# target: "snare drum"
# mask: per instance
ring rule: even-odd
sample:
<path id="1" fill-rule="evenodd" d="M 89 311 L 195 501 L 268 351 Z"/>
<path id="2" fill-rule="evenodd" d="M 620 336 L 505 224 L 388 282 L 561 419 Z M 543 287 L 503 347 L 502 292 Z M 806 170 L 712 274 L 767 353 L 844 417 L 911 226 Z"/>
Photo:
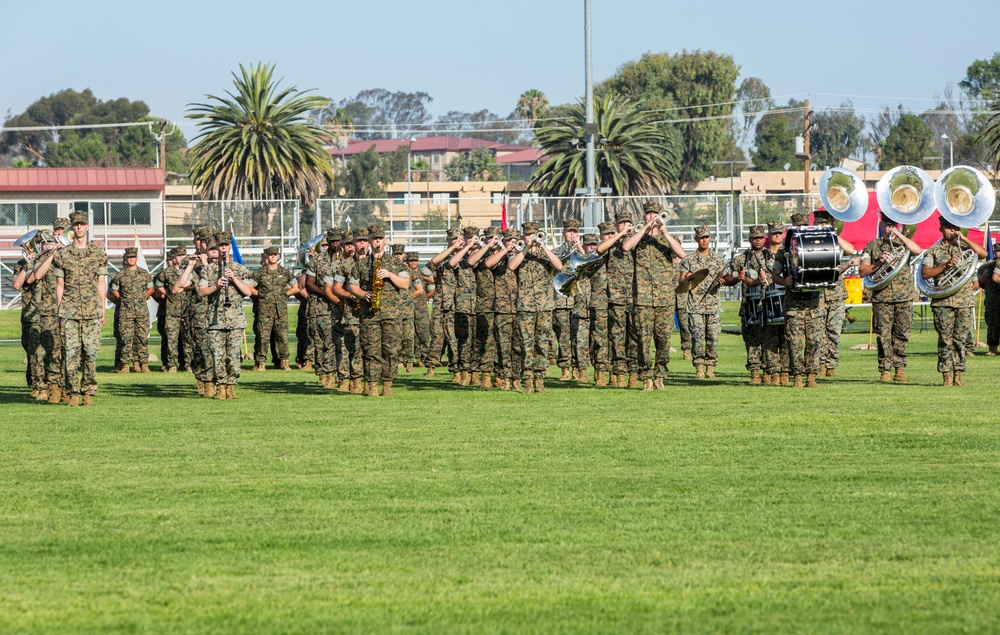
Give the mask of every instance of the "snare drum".
<path id="1" fill-rule="evenodd" d="M 784 314 L 786 293 L 784 288 L 774 284 L 768 287 L 764 297 L 763 304 L 767 324 L 783 324 L 785 319 Z"/>
<path id="2" fill-rule="evenodd" d="M 785 248 L 789 252 L 793 278 L 793 290 L 806 290 L 824 288 L 834 286 L 839 282 L 840 274 L 839 268 L 842 252 L 838 244 L 836 231 L 831 227 L 806 226 L 789 228 L 785 241 Z"/>
<path id="3" fill-rule="evenodd" d="M 763 324 L 764 315 L 762 287 L 759 286 L 746 289 L 744 308 L 744 321 L 746 325 L 759 326 Z"/>

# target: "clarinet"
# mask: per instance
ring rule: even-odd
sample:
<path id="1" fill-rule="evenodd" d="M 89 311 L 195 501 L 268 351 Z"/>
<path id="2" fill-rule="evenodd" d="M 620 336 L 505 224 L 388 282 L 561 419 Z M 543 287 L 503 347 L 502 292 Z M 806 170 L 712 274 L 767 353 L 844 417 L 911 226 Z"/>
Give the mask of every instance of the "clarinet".
<path id="1" fill-rule="evenodd" d="M 225 277 L 225 270 L 228 264 L 228 251 L 220 258 L 220 277 Z M 230 286 L 228 283 L 225 287 L 223 307 L 227 308 L 231 308 L 230 291 Z"/>

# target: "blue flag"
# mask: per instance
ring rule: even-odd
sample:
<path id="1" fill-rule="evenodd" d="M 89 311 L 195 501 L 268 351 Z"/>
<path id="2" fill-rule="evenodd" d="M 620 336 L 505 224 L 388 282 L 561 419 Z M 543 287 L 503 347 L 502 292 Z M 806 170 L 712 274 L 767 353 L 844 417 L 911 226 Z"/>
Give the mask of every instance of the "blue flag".
<path id="1" fill-rule="evenodd" d="M 231 236 L 231 244 L 232 260 L 239 264 L 243 265 L 244 263 L 236 241 L 234 233 Z"/>
<path id="2" fill-rule="evenodd" d="M 987 222 L 986 243 L 987 259 L 992 261 L 995 257 L 994 246 L 989 225 Z"/>

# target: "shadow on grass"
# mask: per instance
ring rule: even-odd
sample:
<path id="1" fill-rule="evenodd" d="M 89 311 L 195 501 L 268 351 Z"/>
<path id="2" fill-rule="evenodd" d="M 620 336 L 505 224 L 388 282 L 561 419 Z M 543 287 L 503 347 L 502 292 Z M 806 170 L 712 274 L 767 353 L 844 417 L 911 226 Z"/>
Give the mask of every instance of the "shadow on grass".
<path id="1" fill-rule="evenodd" d="M 167 399 L 183 397 L 198 397 L 197 389 L 193 383 L 180 385 L 176 384 L 141 383 L 98 383 L 98 394 L 104 393 L 117 396 L 130 397 Z"/>

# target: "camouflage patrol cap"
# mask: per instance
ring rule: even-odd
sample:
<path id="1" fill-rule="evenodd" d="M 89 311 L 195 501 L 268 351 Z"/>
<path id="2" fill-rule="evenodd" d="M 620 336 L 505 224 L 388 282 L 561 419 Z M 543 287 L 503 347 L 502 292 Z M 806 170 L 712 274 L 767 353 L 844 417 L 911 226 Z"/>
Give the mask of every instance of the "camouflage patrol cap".
<path id="1" fill-rule="evenodd" d="M 369 241 L 369 236 L 366 230 L 360 229 L 355 233 L 353 238 L 353 242 L 364 241 Z"/>
<path id="2" fill-rule="evenodd" d="M 501 231 L 499 228 L 491 226 L 486 228 L 483 233 L 484 237 L 488 239 L 488 238 L 497 237 L 501 236 Z"/>
<path id="3" fill-rule="evenodd" d="M 65 229 L 71 226 L 70 219 L 65 217 L 57 217 L 53 223 L 53 230 L 58 229 Z"/>
<path id="4" fill-rule="evenodd" d="M 280 248 L 276 246 L 268 246 L 263 250 L 263 254 L 266 256 L 276 255 L 280 255 Z"/>
<path id="5" fill-rule="evenodd" d="M 813 222 L 815 223 L 821 220 L 825 221 L 828 223 L 832 224 L 833 218 L 831 214 L 827 210 L 823 209 L 818 209 L 813 212 Z"/>
<path id="6" fill-rule="evenodd" d="M 187 249 L 182 245 L 177 245 L 168 253 L 168 257 L 183 257 L 187 255 Z"/>
<path id="7" fill-rule="evenodd" d="M 701 225 L 696 227 L 694 231 L 695 239 L 698 239 L 711 236 L 710 228 L 706 225 Z"/>
<path id="8" fill-rule="evenodd" d="M 193 234 L 194 239 L 199 240 L 212 240 L 213 231 L 210 226 L 199 226 L 194 229 Z"/>
<path id="9" fill-rule="evenodd" d="M 521 229 L 522 234 L 531 234 L 536 233 L 539 229 L 539 223 L 532 221 L 527 221 L 522 224 Z"/>
<path id="10" fill-rule="evenodd" d="M 758 238 L 762 238 L 766 236 L 766 229 L 764 225 L 752 225 L 749 230 L 749 239 Z"/>
<path id="11" fill-rule="evenodd" d="M 88 217 L 86 213 L 82 212 L 74 212 L 70 217 L 70 225 L 83 224 L 88 224 Z"/>
<path id="12" fill-rule="evenodd" d="M 583 245 L 596 245 L 600 243 L 599 236 L 596 234 L 589 233 L 584 235 L 582 239 Z"/>
<path id="13" fill-rule="evenodd" d="M 662 206 L 656 201 L 651 201 L 643 204 L 643 213 L 658 213 L 662 210 Z"/>
<path id="14" fill-rule="evenodd" d="M 805 226 L 809 224 L 809 213 L 796 213 L 791 215 L 791 224 L 794 226 Z"/>
<path id="15" fill-rule="evenodd" d="M 135 247 L 129 247 L 124 249 L 124 258 L 138 257 L 138 249 Z"/>
<path id="16" fill-rule="evenodd" d="M 226 230 L 222 230 L 214 233 L 214 243 L 216 246 L 223 245 L 227 245 L 231 244 L 232 234 Z"/>
<path id="17" fill-rule="evenodd" d="M 478 228 L 474 226 L 468 226 L 463 229 L 463 238 L 470 238 L 474 237 L 478 235 Z"/>
<path id="18" fill-rule="evenodd" d="M 342 234 L 342 241 L 345 243 L 353 243 L 354 239 L 354 235 L 352 231 L 345 230 Z"/>
<path id="19" fill-rule="evenodd" d="M 624 222 L 633 222 L 633 216 L 631 212 L 626 210 L 622 210 L 617 212 L 615 216 L 615 223 Z"/>
<path id="20" fill-rule="evenodd" d="M 420 262 L 420 256 L 418 252 L 405 252 L 405 262 Z"/>
<path id="21" fill-rule="evenodd" d="M 373 225 L 368 228 L 368 233 L 369 239 L 385 238 L 386 234 L 385 230 L 385 226 L 381 225 Z"/>
<path id="22" fill-rule="evenodd" d="M 338 229 L 332 228 L 326 230 L 325 236 L 327 242 L 331 242 L 342 241 L 343 235 L 342 231 Z"/>
<path id="23" fill-rule="evenodd" d="M 767 223 L 767 232 L 770 234 L 777 233 L 781 233 L 785 231 L 785 227 L 783 222 L 779 221 L 772 221 Z"/>
<path id="24" fill-rule="evenodd" d="M 453 239 L 461 237 L 462 233 L 461 229 L 457 228 L 451 228 L 446 231 L 446 237 L 449 239 Z"/>
<path id="25" fill-rule="evenodd" d="M 562 232 L 573 231 L 579 231 L 581 224 L 580 220 L 570 218 L 563 221 Z"/>
<path id="26" fill-rule="evenodd" d="M 502 237 L 504 240 L 511 239 L 517 239 L 520 235 L 517 230 L 511 227 L 502 233 Z"/>
<path id="27" fill-rule="evenodd" d="M 602 234 L 616 233 L 616 228 L 614 223 L 610 221 L 603 221 L 598 226 L 599 233 Z"/>
<path id="28" fill-rule="evenodd" d="M 405 245 L 401 244 L 392 244 L 392 255 L 399 255 L 405 253 Z"/>

